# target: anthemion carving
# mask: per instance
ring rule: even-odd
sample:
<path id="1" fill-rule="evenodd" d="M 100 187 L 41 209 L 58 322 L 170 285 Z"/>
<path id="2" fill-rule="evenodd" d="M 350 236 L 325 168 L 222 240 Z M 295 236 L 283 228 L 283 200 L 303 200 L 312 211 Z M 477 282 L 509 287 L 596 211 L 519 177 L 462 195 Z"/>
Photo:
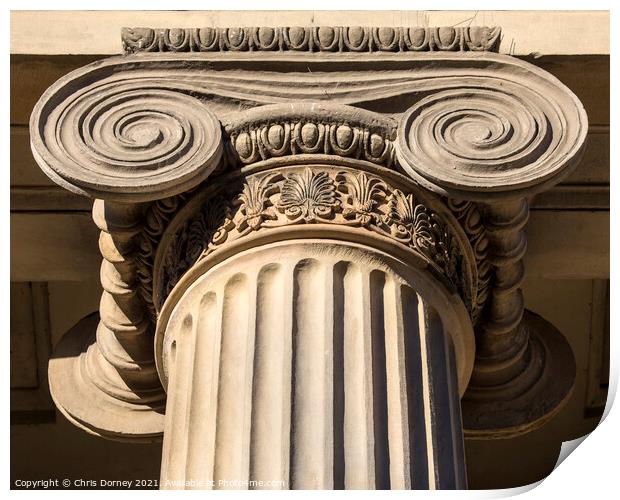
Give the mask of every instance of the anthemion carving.
<path id="1" fill-rule="evenodd" d="M 349 170 L 337 170 L 332 174 L 322 166 L 311 168 L 305 165 L 298 169 L 247 177 L 239 190 L 222 180 L 222 187 L 228 186 L 226 194 L 208 189 L 208 194 L 197 193 L 198 201 L 191 202 L 198 212 L 188 217 L 186 208 L 181 218 L 182 226 L 172 223 L 173 233 L 170 245 L 160 245 L 162 272 L 157 278 L 161 286 L 152 295 L 158 298 L 157 309 L 188 269 L 226 243 L 235 242 L 262 229 L 279 228 L 304 224 L 324 224 L 363 228 L 399 243 L 416 253 L 454 288 L 459 290 L 470 310 L 476 302 L 474 280 L 476 270 L 471 250 L 461 235 L 454 235 L 459 228 L 453 221 L 451 226 L 442 216 L 423 204 L 416 193 L 406 193 L 384 182 L 381 178 Z M 469 262 L 469 269 L 463 269 L 463 262 Z M 291 235 L 296 234 L 291 227 Z"/>
<path id="2" fill-rule="evenodd" d="M 253 487 L 259 479 L 274 488 L 466 488 L 463 438 L 494 439 L 532 431 L 554 416 L 570 393 L 575 373 L 574 357 L 562 334 L 543 319 L 525 310 L 521 289 L 530 197 L 560 181 L 581 158 L 588 120 L 578 99 L 554 77 L 523 61 L 493 52 L 501 31 L 497 28 L 431 28 L 281 27 L 276 28 L 124 29 L 124 55 L 91 64 L 62 78 L 43 94 L 31 117 L 32 150 L 40 166 L 58 185 L 95 199 L 93 217 L 101 232 L 103 294 L 99 314 L 84 319 L 65 336 L 50 364 L 50 384 L 57 406 L 78 426 L 109 439 L 154 440 L 163 434 L 162 487 Z"/>

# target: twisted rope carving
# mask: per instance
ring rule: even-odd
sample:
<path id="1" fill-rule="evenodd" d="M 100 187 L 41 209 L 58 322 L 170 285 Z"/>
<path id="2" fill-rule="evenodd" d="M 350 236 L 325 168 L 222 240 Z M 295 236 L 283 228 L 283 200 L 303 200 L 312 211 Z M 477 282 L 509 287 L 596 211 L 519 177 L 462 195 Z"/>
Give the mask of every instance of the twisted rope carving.
<path id="1" fill-rule="evenodd" d="M 103 289 L 100 307 L 100 321 L 97 331 L 97 342 L 91 346 L 84 362 L 90 380 L 103 391 L 117 400 L 144 406 L 145 410 L 164 406 L 165 394 L 160 384 L 153 357 L 153 329 L 136 286 L 135 244 L 141 228 L 141 207 L 135 205 L 113 204 L 96 199 L 93 209 L 93 219 L 101 231 L 99 246 L 103 257 L 100 276 Z"/>

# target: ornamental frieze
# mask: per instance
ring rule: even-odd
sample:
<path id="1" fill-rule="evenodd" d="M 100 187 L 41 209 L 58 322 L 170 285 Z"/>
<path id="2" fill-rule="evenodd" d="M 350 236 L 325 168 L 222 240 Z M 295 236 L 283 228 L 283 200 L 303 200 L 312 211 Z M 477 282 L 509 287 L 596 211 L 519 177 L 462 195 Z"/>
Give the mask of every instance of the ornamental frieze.
<path id="1" fill-rule="evenodd" d="M 350 169 L 330 169 L 300 166 L 270 173 L 250 175 L 241 182 L 223 178 L 215 185 L 207 186 L 208 196 L 199 190 L 194 192 L 194 201 L 187 197 L 154 203 L 147 213 L 138 265 L 143 297 L 155 315 L 170 292 L 189 268 L 226 245 L 239 240 L 254 232 L 297 225 L 310 224 L 354 227 L 388 238 L 416 253 L 461 294 L 473 318 L 477 318 L 485 302 L 476 296 L 484 293 L 488 280 L 478 283 L 478 272 L 470 241 L 455 236 L 456 225 L 428 206 L 427 197 L 420 198 L 416 192 L 398 189 L 378 176 Z M 161 276 L 151 276 L 156 252 L 162 265 Z M 178 216 L 180 223 L 171 222 L 183 202 L 194 207 Z M 471 220 L 472 205 L 458 210 Z M 170 232 L 163 247 L 159 246 L 164 232 Z M 478 243 L 485 236 L 478 231 L 473 242 Z M 153 290 L 153 277 L 160 288 Z"/>
<path id="2" fill-rule="evenodd" d="M 366 160 L 389 167 L 395 164 L 395 154 L 394 141 L 383 133 L 373 132 L 367 128 L 346 123 L 316 123 L 310 120 L 300 120 L 295 122 L 275 123 L 234 131 L 230 136 L 229 146 L 234 159 L 244 164 L 249 164 L 274 157 L 302 154 L 329 154 Z"/>
<path id="3" fill-rule="evenodd" d="M 410 51 L 496 51 L 502 30 L 497 27 L 344 27 L 339 26 L 303 27 L 288 27 L 199 28 L 183 29 L 123 28 L 121 35 L 124 53 L 164 51 L 177 52 L 257 51 L 337 52 Z"/>

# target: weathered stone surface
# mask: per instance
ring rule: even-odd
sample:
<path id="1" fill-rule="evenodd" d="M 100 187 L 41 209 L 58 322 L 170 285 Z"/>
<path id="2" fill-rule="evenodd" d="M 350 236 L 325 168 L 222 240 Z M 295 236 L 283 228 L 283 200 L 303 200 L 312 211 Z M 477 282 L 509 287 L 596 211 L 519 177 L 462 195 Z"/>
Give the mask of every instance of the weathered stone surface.
<path id="1" fill-rule="evenodd" d="M 501 29 L 497 27 L 476 26 L 470 27 L 371 27 L 316 26 L 305 27 L 289 27 L 197 28 L 190 29 L 184 28 L 123 28 L 121 33 L 124 53 L 168 51 L 175 52 L 255 51 L 343 52 L 368 52 L 379 51 L 387 52 L 410 51 L 492 51 L 497 49 L 501 35 Z"/>
<path id="2" fill-rule="evenodd" d="M 458 396 L 465 388 L 473 359 L 473 332 L 462 302 L 426 273 L 367 246 L 319 239 L 308 239 L 261 246 L 234 256 L 206 271 L 197 266 L 188 273 L 195 281 L 166 303 L 158 329 L 158 363 L 169 395 L 165 429 L 161 484 L 165 488 L 248 489 L 248 481 L 263 481 L 266 489 L 449 489 L 465 487 L 460 414 Z"/>
<path id="3" fill-rule="evenodd" d="M 254 270 L 284 266 L 289 255 L 282 248 L 296 248 L 289 267 L 311 270 L 305 279 L 289 272 L 281 305 L 292 327 L 282 334 L 291 340 L 290 366 L 279 370 L 278 380 L 289 376 L 295 402 L 282 401 L 282 409 L 290 408 L 290 441 L 280 443 L 289 463 L 272 463 L 289 487 L 334 487 L 333 465 L 344 464 L 344 485 L 412 487 L 412 470 L 396 465 L 426 463 L 429 488 L 464 487 L 457 443 L 462 438 L 457 399 L 467 386 L 472 367 L 471 330 L 476 329 L 476 360 L 465 400 L 465 431 L 487 439 L 533 430 L 555 413 L 569 393 L 575 373 L 568 345 L 549 325 L 524 315 L 521 285 L 530 197 L 563 179 L 579 160 L 588 128 L 586 113 L 573 93 L 552 76 L 521 60 L 482 51 L 449 52 L 464 40 L 465 30 L 424 30 L 440 52 L 356 53 L 356 48 L 396 47 L 397 30 L 312 29 L 139 32 L 126 43 L 166 50 L 218 50 L 213 52 L 140 54 L 103 61 L 75 71 L 52 86 L 35 107 L 29 127 L 35 159 L 51 178 L 70 190 L 97 198 L 94 214 L 101 236 L 103 294 L 96 342 L 71 333 L 52 374 L 54 398 L 69 416 L 92 432 L 115 438 L 150 439 L 162 430 L 163 394 L 152 363 L 168 391 L 163 478 L 174 480 L 188 477 L 242 479 L 273 473 L 251 468 L 254 463 L 268 464 L 251 408 L 260 413 L 265 398 L 255 398 L 249 376 L 262 355 L 259 319 L 276 307 L 253 296 L 269 284 L 248 271 L 253 255 L 268 255 Z M 334 457 L 332 407 L 319 404 L 326 393 L 331 405 L 350 404 L 330 392 L 339 380 L 355 394 L 357 377 L 338 378 L 332 371 L 317 379 L 307 376 L 326 353 L 309 331 L 324 331 L 325 341 L 336 342 L 335 321 L 369 342 L 372 368 L 366 373 L 374 382 L 382 371 L 373 361 L 389 363 L 371 333 L 399 331 L 387 318 L 407 310 L 387 307 L 389 286 L 366 295 L 336 279 L 321 287 L 315 278 L 345 262 L 370 279 L 375 267 L 384 279 L 411 288 L 420 298 L 419 317 L 439 316 L 435 323 L 418 321 L 421 361 L 413 361 L 400 351 L 391 362 L 422 374 L 413 391 L 425 395 L 426 424 L 413 436 L 434 444 L 424 452 L 398 448 L 390 457 L 368 453 L 358 469 L 348 469 L 357 448 L 345 439 L 341 457 Z M 375 414 L 385 390 L 389 400 L 412 403 L 411 393 L 389 389 L 409 378 L 400 370 L 391 370 L 371 394 L 360 394 L 361 414 L 349 423 L 354 427 L 374 426 L 373 438 L 406 443 L 394 413 Z M 88 413 L 88 389 L 76 397 L 58 381 L 76 376 L 75 387 L 101 387 L 113 418 Z M 430 331 L 455 348 L 454 364 L 446 354 L 434 365 L 424 351 Z M 456 369 L 459 391 L 438 392 L 431 379 L 434 370 L 440 379 Z M 214 375 L 211 351 L 200 351 L 203 342 L 220 347 L 219 367 L 227 376 Z M 354 343 L 342 346 L 345 370 L 359 353 Z M 452 447 L 434 447 L 436 433 L 454 436 Z M 194 376 L 219 398 L 191 391 Z M 198 458 L 188 444 L 213 451 L 212 459 Z M 140 432 L 129 416 L 137 410 L 147 426 Z M 209 314 L 209 300 L 225 301 L 223 308 Z M 340 316 L 334 305 L 340 289 L 345 296 Z M 81 364 L 96 367 L 81 375 L 71 367 Z M 244 391 L 245 410 L 231 402 Z M 532 407 L 527 409 L 517 394 L 527 394 Z M 150 342 L 153 328 L 157 329 L 155 353 Z M 415 418 L 408 414 L 406 427 L 415 426 Z M 367 312 L 379 322 L 364 323 Z M 392 261 L 400 271 L 382 268 Z M 205 416 L 220 425 L 205 426 Z M 215 325 L 201 329 L 202 319 Z M 502 411 L 487 411 L 496 403 Z"/>

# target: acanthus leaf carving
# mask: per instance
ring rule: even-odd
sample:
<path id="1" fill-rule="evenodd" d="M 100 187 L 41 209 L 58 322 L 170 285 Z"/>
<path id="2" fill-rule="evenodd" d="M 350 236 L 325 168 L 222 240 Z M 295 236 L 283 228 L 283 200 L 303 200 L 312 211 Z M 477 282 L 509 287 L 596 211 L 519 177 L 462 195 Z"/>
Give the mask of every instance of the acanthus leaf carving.
<path id="1" fill-rule="evenodd" d="M 235 226 L 232 213 L 233 207 L 231 201 L 220 194 L 206 201 L 201 208 L 192 218 L 187 220 L 182 229 L 173 241 L 170 252 L 166 254 L 163 263 L 163 270 L 165 277 L 165 294 L 169 294 L 174 286 L 182 276 L 200 257 L 206 249 L 216 247 L 222 244 L 226 241 L 228 234 Z"/>

